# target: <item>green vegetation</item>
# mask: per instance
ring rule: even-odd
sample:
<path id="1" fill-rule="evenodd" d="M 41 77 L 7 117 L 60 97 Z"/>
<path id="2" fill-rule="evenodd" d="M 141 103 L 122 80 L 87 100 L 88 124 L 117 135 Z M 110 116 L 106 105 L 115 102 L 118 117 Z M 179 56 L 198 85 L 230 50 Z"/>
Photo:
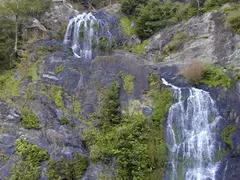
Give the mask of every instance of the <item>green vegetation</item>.
<path id="1" fill-rule="evenodd" d="M 100 113 L 101 122 L 103 127 L 104 129 L 105 127 L 103 126 L 109 126 L 109 124 L 116 124 L 120 123 L 120 113 L 121 115 L 120 108 L 119 91 L 119 85 L 118 83 L 114 81 L 111 86 L 107 93 L 104 97 L 101 108 Z"/>
<path id="2" fill-rule="evenodd" d="M 137 45 L 131 47 L 130 50 L 131 52 L 139 54 L 144 54 L 144 49 L 147 44 L 148 44 L 148 40 L 144 40 L 141 44 L 137 44 Z"/>
<path id="3" fill-rule="evenodd" d="M 153 95 L 154 102 L 153 105 L 152 120 L 158 122 L 158 123 L 162 123 L 162 122 L 170 107 L 172 103 L 172 91 L 170 89 L 162 88 L 159 90 L 154 92 Z"/>
<path id="4" fill-rule="evenodd" d="M 233 11 L 228 14 L 226 22 L 227 22 L 228 27 L 233 28 L 236 33 L 240 34 L 240 9 L 237 11 Z"/>
<path id="5" fill-rule="evenodd" d="M 78 99 L 74 99 L 73 102 L 73 113 L 74 117 L 78 117 L 80 114 L 82 110 L 81 109 L 81 103 Z"/>
<path id="6" fill-rule="evenodd" d="M 62 92 L 63 92 L 62 88 L 60 86 L 52 85 L 50 91 L 50 96 L 54 101 L 57 107 L 61 109 L 61 111 L 64 107 L 62 96 Z"/>
<path id="7" fill-rule="evenodd" d="M 205 66 L 203 70 L 203 76 L 200 82 L 205 84 L 210 87 L 216 87 L 221 86 L 226 87 L 230 89 L 232 88 L 232 82 L 231 80 L 223 70 L 219 67 L 217 67 L 209 64 Z"/>
<path id="8" fill-rule="evenodd" d="M 67 117 L 63 116 L 60 120 L 60 124 L 62 125 L 73 126 L 71 121 L 69 121 L 69 119 Z"/>
<path id="9" fill-rule="evenodd" d="M 186 41 L 188 36 L 187 35 L 184 31 L 178 31 L 171 40 L 168 44 L 168 45 L 163 48 L 163 52 L 162 56 L 164 57 L 168 56 L 173 53 L 177 53 L 175 52 L 180 49 L 185 41 Z"/>
<path id="10" fill-rule="evenodd" d="M 43 161 L 48 159 L 48 154 L 47 152 L 36 145 L 35 145 L 28 143 L 26 139 L 22 140 L 18 139 L 17 141 L 16 139 L 16 151 L 17 155 L 21 156 L 22 158 L 21 160 L 12 166 L 11 171 L 11 180 L 20 180 L 22 179 L 35 180 L 39 178 L 40 174 L 39 169 L 40 171 L 40 163 Z"/>
<path id="11" fill-rule="evenodd" d="M 237 129 L 237 127 L 233 125 L 229 125 L 225 127 L 222 133 L 222 140 L 233 149 L 233 143 L 231 137 L 232 137 L 232 133 Z"/>
<path id="12" fill-rule="evenodd" d="M 76 179 L 80 179 L 87 167 L 87 162 L 86 158 L 75 153 L 73 159 L 67 159 L 63 157 L 57 161 L 55 163 L 53 160 L 49 160 L 47 163 L 47 167 L 48 167 L 47 171 L 47 175 L 48 179 L 64 179 L 69 180 Z"/>
<path id="13" fill-rule="evenodd" d="M 215 66 L 211 64 L 204 64 L 200 61 L 193 61 L 191 65 L 187 68 L 185 70 L 184 75 L 187 80 L 193 85 L 199 85 L 199 83 L 201 83 L 205 84 L 210 87 L 216 87 L 220 86 L 229 88 L 230 90 L 232 87 L 232 81 L 224 71 L 219 67 Z"/>
<path id="14" fill-rule="evenodd" d="M 157 79 L 154 78 L 154 75 L 150 75 L 149 78 L 152 84 L 153 94 L 153 115 L 149 120 L 143 115 L 142 111 L 136 110 L 136 107 L 142 106 L 140 102 L 131 101 L 122 116 L 118 116 L 119 112 L 119 103 L 118 84 L 113 83 L 105 99 L 100 112 L 105 112 L 100 114 L 101 126 L 99 130 L 95 129 L 91 129 L 84 134 L 84 139 L 89 149 L 90 155 L 90 159 L 92 162 L 101 161 L 108 164 L 113 158 L 116 160 L 116 179 L 126 180 L 131 179 L 158 179 L 163 177 L 167 159 L 167 148 L 164 139 L 164 129 L 162 123 L 166 115 L 172 101 L 172 91 L 157 87 Z M 111 119 L 115 119 L 117 116 L 118 124 L 111 123 Z M 108 118 L 110 116 L 113 118 Z"/>
<path id="15" fill-rule="evenodd" d="M 197 11 L 197 7 L 195 3 L 191 3 L 187 4 L 183 3 L 174 3 L 169 1 L 165 2 L 166 3 L 156 0 L 149 0 L 146 5 L 139 6 L 137 13 L 135 17 L 136 21 L 136 32 L 141 39 L 145 39 L 149 37 L 162 28 L 165 28 L 167 25 L 174 24 L 181 21 L 186 20 L 195 15 Z"/>
<path id="16" fill-rule="evenodd" d="M 204 12 L 213 11 L 217 11 L 218 8 L 227 3 L 232 3 L 233 1 L 233 3 L 237 1 L 234 0 L 206 0 L 203 7 L 202 9 L 201 7 L 201 11 Z"/>
<path id="17" fill-rule="evenodd" d="M 128 95 L 131 95 L 129 94 L 133 93 L 134 87 L 134 83 L 135 77 L 133 75 L 129 74 L 125 76 L 123 73 L 120 73 L 120 77 L 124 80 L 124 88 Z"/>
<path id="18" fill-rule="evenodd" d="M 58 33 L 54 34 L 54 38 L 58 41 L 62 41 L 64 38 L 65 33 L 67 29 L 68 23 L 68 21 L 66 21 L 62 23 L 61 28 Z"/>
<path id="19" fill-rule="evenodd" d="M 123 16 L 120 20 L 121 27 L 123 34 L 129 37 L 131 36 L 135 33 L 133 28 L 131 28 L 131 21 L 127 16 Z"/>
<path id="20" fill-rule="evenodd" d="M 155 74 L 151 73 L 150 73 L 148 77 L 149 87 L 151 89 L 156 87 L 157 84 L 158 86 L 158 78 Z"/>
<path id="21" fill-rule="evenodd" d="M 22 118 L 20 122 L 20 125 L 28 129 L 35 128 L 33 129 L 38 129 L 40 128 L 39 124 L 38 117 L 35 113 L 29 110 L 25 107 L 22 107 L 21 110 Z"/>
<path id="22" fill-rule="evenodd" d="M 136 11 L 136 8 L 141 4 L 143 4 L 147 1 L 145 0 L 120 0 L 121 4 L 121 8 L 122 12 L 128 15 L 134 15 Z"/>
<path id="23" fill-rule="evenodd" d="M 56 75 L 57 74 L 63 71 L 63 65 L 61 64 L 57 66 L 55 70 Z"/>

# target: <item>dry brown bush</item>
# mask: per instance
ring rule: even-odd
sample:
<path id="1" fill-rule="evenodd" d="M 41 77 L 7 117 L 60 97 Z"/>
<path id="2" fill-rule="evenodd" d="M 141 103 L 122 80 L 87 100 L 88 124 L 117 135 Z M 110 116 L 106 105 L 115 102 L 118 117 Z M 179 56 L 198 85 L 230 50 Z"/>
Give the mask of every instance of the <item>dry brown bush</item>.
<path id="1" fill-rule="evenodd" d="M 203 76 L 204 64 L 200 61 L 196 61 L 198 60 L 194 61 L 184 70 L 184 76 L 188 81 L 190 83 L 193 85 L 198 85 L 200 82 Z"/>

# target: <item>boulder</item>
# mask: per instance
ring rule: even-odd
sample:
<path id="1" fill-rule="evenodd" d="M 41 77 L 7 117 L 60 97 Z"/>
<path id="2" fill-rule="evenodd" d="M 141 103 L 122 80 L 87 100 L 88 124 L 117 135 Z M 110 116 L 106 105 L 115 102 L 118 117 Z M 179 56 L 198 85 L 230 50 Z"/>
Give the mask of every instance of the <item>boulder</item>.
<path id="1" fill-rule="evenodd" d="M 30 19 L 25 25 L 24 23 L 23 29 L 23 33 L 22 35 L 24 40 L 29 41 L 33 41 L 43 39 L 48 39 L 48 32 L 46 28 L 40 23 L 38 19 L 34 18 Z"/>

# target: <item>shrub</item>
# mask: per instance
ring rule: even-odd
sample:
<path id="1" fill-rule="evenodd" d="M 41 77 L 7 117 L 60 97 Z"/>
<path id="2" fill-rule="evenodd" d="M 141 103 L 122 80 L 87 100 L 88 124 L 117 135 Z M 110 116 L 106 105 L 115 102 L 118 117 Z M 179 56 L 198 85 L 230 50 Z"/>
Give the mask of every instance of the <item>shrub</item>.
<path id="1" fill-rule="evenodd" d="M 87 162 L 86 158 L 77 154 L 74 154 L 74 158 L 72 159 L 67 159 L 63 157 L 59 160 L 55 162 L 54 162 L 51 160 L 50 159 L 47 163 L 48 170 L 47 168 L 47 177 L 50 179 L 64 179 L 68 180 L 75 179 L 80 179 L 87 167 Z"/>
<path id="2" fill-rule="evenodd" d="M 189 67 L 185 69 L 184 73 L 184 77 L 187 79 L 190 84 L 195 85 L 199 85 L 199 84 L 203 77 L 203 72 L 204 66 L 202 62 L 200 61 L 193 61 Z"/>
<path id="3" fill-rule="evenodd" d="M 216 87 L 221 86 L 226 87 L 230 89 L 232 88 L 232 81 L 223 70 L 219 67 L 214 66 L 210 64 L 209 64 L 204 67 L 202 80 L 200 82 L 205 84 L 209 86 L 210 87 Z"/>
<path id="4" fill-rule="evenodd" d="M 16 180 L 25 179 L 34 180 L 39 178 L 40 174 L 39 172 L 41 164 L 40 166 L 40 164 L 41 162 L 48 159 L 48 157 L 49 157 L 47 152 L 36 145 L 35 145 L 28 143 L 26 139 L 22 140 L 18 139 L 15 144 L 16 146 L 16 151 L 17 155 L 22 156 L 22 160 L 12 166 L 11 171 L 11 180 Z"/>
<path id="5" fill-rule="evenodd" d="M 136 9 L 139 5 L 144 3 L 148 1 L 146 0 L 123 0 L 119 1 L 121 2 L 121 8 L 122 12 L 128 15 L 134 15 L 136 11 Z"/>
<path id="6" fill-rule="evenodd" d="M 240 34 L 240 10 L 238 11 L 234 11 L 229 13 L 227 17 L 227 23 L 228 27 L 229 27 L 235 30 L 236 33 Z"/>
<path id="7" fill-rule="evenodd" d="M 53 85 L 50 90 L 50 96 L 54 101 L 57 107 L 59 107 L 61 109 L 65 108 L 64 107 L 62 96 L 62 88 L 58 86 L 54 85 Z"/>
<path id="8" fill-rule="evenodd" d="M 138 44 L 132 47 L 130 51 L 134 53 L 140 54 L 144 54 L 144 49 L 148 43 L 148 40 L 144 40 L 141 44 Z"/>
<path id="9" fill-rule="evenodd" d="M 38 118 L 36 114 L 30 110 L 28 110 L 24 107 L 22 107 L 21 110 L 22 118 L 20 122 L 20 125 L 28 129 L 35 128 L 33 129 L 38 129 L 40 128 Z"/>
<path id="10" fill-rule="evenodd" d="M 233 148 L 233 143 L 231 138 L 232 134 L 237 128 L 238 127 L 231 125 L 229 125 L 225 127 L 222 134 L 222 140 L 228 145 L 232 148 Z"/>
<path id="11" fill-rule="evenodd" d="M 124 88 L 128 95 L 132 93 L 134 89 L 134 83 L 135 77 L 129 74 L 125 76 L 122 72 L 121 77 L 124 81 Z"/>
<path id="12" fill-rule="evenodd" d="M 129 37 L 133 35 L 135 33 L 133 28 L 131 28 L 131 20 L 126 16 L 124 16 L 120 19 L 121 29 L 124 35 L 128 36 Z"/>
<path id="13" fill-rule="evenodd" d="M 110 89 L 107 92 L 103 100 L 102 105 L 100 112 L 100 116 L 102 125 L 104 127 L 109 126 L 109 123 L 114 124 L 118 124 L 120 121 L 121 120 L 120 115 L 120 108 L 119 91 L 119 85 L 118 83 L 114 81 L 111 85 Z"/>

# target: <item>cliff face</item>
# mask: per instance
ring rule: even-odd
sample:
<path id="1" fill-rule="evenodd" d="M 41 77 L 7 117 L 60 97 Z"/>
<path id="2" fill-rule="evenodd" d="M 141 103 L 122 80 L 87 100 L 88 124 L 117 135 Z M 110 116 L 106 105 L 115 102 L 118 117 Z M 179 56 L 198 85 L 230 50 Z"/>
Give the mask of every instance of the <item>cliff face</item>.
<path id="1" fill-rule="evenodd" d="M 186 22 L 173 26 L 165 28 L 151 37 L 144 51 L 144 55 L 139 55 L 119 50 L 114 51 L 111 55 L 98 56 L 92 61 L 77 58 L 72 55 L 71 49 L 65 45 L 55 40 L 41 40 L 25 47 L 24 53 L 27 54 L 26 63 L 14 70 L 7 80 L 3 81 L 0 87 L 15 87 L 17 81 L 16 92 L 1 90 L 1 92 L 8 92 L 0 103 L 0 149 L 6 158 L 0 164 L 0 178 L 9 178 L 11 166 L 18 160 L 15 144 L 15 140 L 26 138 L 30 143 L 35 144 L 44 149 L 55 159 L 63 156 L 71 159 L 74 153 L 80 154 L 88 159 L 89 165 L 82 177 L 83 180 L 97 180 L 101 173 L 113 175 L 114 171 L 114 162 L 106 167 L 99 163 L 89 163 L 89 152 L 83 139 L 82 134 L 90 128 L 99 125 L 97 114 L 101 105 L 101 99 L 104 94 L 103 91 L 109 88 L 112 81 L 117 79 L 120 83 L 120 98 L 123 111 L 132 100 L 139 100 L 144 103 L 133 108 L 138 111 L 142 111 L 147 117 L 151 114 L 152 106 L 143 104 L 150 100 L 143 95 L 149 87 L 149 74 L 154 73 L 181 87 L 189 85 L 185 79 L 175 76 L 194 60 L 200 60 L 206 62 L 212 62 L 226 67 L 230 65 L 236 69 L 240 68 L 240 35 L 235 34 L 222 23 L 223 13 L 206 13 L 200 16 L 195 17 Z M 221 134 L 226 126 L 233 125 L 237 128 L 230 138 L 234 145 L 221 162 L 217 179 L 239 179 L 240 168 L 238 163 L 240 158 L 239 146 L 240 142 L 238 135 L 240 131 L 240 90 L 238 82 L 233 82 L 233 89 L 211 88 L 201 84 L 200 88 L 207 90 L 216 102 L 222 118 L 219 124 L 219 142 L 221 142 Z M 50 34 L 55 34 L 60 31 L 63 23 L 71 16 L 77 13 L 71 6 L 60 2 L 54 6 L 51 12 L 46 13 L 40 20 Z M 40 128 L 34 129 L 23 127 L 20 123 L 24 117 L 24 112 L 19 110 L 23 107 L 36 115 Z M 134 77 L 133 84 L 133 90 L 129 95 L 124 86 L 124 80 L 118 76 L 123 73 L 125 76 L 130 75 Z M 46 161 L 40 165 L 41 179 L 46 179 Z M 177 36 L 179 41 L 176 47 L 171 45 L 172 40 Z M 223 142 L 222 149 L 230 149 Z"/>

